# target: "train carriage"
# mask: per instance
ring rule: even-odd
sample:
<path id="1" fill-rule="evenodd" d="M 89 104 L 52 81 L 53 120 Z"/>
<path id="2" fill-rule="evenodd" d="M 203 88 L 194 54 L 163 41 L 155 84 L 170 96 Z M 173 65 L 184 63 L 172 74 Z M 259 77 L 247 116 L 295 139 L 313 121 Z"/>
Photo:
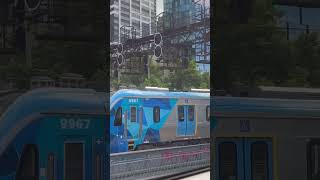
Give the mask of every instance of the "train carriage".
<path id="1" fill-rule="evenodd" d="M 49 89 L 39 89 L 28 92 L 17 99 L 2 116 L 0 120 L 0 180 L 24 180 L 28 179 L 37 180 L 60 180 L 64 179 L 75 180 L 82 180 L 89 179 L 102 180 L 106 178 L 105 171 L 108 152 L 106 140 L 107 140 L 106 132 L 107 118 L 105 104 L 108 99 L 105 93 L 100 94 L 92 90 L 77 89 L 51 88 Z"/>
<path id="2" fill-rule="evenodd" d="M 169 145 L 173 145 L 189 143 L 196 143 L 205 139 L 209 141 L 209 93 L 195 92 L 178 92 L 156 91 L 152 90 L 148 91 L 136 90 L 128 90 L 124 89 L 117 92 L 111 97 L 110 106 L 110 138 L 111 151 L 112 153 L 123 152 L 131 150 L 147 148 L 158 146 L 161 144 Z"/>
<path id="3" fill-rule="evenodd" d="M 316 100 L 297 100 L 275 99 L 251 98 L 221 97 L 213 97 L 211 100 L 212 114 L 217 123 L 211 130 L 212 160 L 214 164 L 212 167 L 212 175 L 217 180 L 237 179 L 238 180 L 319 180 L 320 178 L 320 101 Z"/>

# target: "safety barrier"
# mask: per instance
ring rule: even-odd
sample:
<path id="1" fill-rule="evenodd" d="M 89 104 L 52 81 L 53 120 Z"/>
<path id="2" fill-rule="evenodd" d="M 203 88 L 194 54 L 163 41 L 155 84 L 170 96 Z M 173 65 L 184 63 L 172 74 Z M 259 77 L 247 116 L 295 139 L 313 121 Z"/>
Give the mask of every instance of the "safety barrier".
<path id="1" fill-rule="evenodd" d="M 116 180 L 121 179 L 121 180 L 146 179 L 151 179 L 164 177 L 185 172 L 189 172 L 197 169 L 206 168 L 210 166 L 210 147 L 209 142 L 205 144 L 173 147 L 157 149 L 136 151 L 123 153 L 111 154 L 110 159 L 110 171 L 112 180 Z"/>

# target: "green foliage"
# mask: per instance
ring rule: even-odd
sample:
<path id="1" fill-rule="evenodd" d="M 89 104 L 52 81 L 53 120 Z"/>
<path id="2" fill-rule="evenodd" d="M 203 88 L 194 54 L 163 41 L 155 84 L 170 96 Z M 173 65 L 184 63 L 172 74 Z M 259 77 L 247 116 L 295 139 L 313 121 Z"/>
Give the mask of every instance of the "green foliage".
<path id="1" fill-rule="evenodd" d="M 111 79 L 111 89 L 117 89 L 121 85 L 129 86 L 130 85 L 134 85 L 138 88 L 144 88 L 145 86 L 162 87 L 183 91 L 187 91 L 193 88 L 198 88 L 209 89 L 210 79 L 210 73 L 206 72 L 201 72 L 197 70 L 197 66 L 195 60 L 190 60 L 187 68 L 183 68 L 181 62 L 177 61 L 177 66 L 171 73 L 167 70 L 165 71 L 160 67 L 158 63 L 152 61 L 150 65 L 150 78 L 147 74 L 141 75 L 142 74 L 137 75 L 133 74 L 122 74 L 119 83 L 117 78 Z"/>
<path id="2" fill-rule="evenodd" d="M 146 85 L 150 86 L 167 87 L 171 89 L 182 90 L 189 90 L 192 88 L 209 88 L 210 74 L 208 73 L 202 73 L 197 70 L 196 63 L 194 60 L 190 60 L 187 68 L 185 68 L 181 67 L 181 64 L 178 64 L 179 67 L 175 69 L 172 73 L 170 73 L 166 76 L 160 71 L 159 67 L 155 64 L 151 65 L 151 75 L 150 79 L 146 79 L 144 83 Z"/>
<path id="3" fill-rule="evenodd" d="M 96 72 L 99 69 L 105 64 L 104 60 L 105 56 L 103 48 L 103 44 L 95 43 L 81 42 L 47 41 L 40 41 L 38 47 L 33 50 L 33 63 L 34 68 L 39 69 L 46 69 L 51 70 L 51 74 L 60 74 L 66 72 L 70 72 L 79 74 L 84 75 L 89 80 Z"/>
<path id="4" fill-rule="evenodd" d="M 144 82 L 144 86 L 148 86 L 161 87 L 168 87 L 168 82 L 166 82 L 164 77 L 164 73 L 155 62 L 151 62 L 150 69 L 150 78 L 145 78 Z"/>
<path id="5" fill-rule="evenodd" d="M 11 61 L 6 65 L 1 67 L 0 69 L 2 76 L 2 78 L 6 80 L 9 79 L 13 80 L 16 82 L 17 88 L 24 89 L 29 88 L 30 82 L 31 81 L 29 81 L 31 77 L 33 72 L 31 67 L 24 63 L 26 62 L 24 60 L 23 62 L 24 56 L 20 55 L 18 55 L 14 58 L 16 59 Z"/>
<path id="6" fill-rule="evenodd" d="M 215 81 L 211 82 L 216 89 L 224 89 L 229 90 L 235 85 L 239 84 L 249 86 L 263 85 L 278 86 L 313 87 L 320 87 L 319 72 L 320 74 L 320 44 L 319 33 L 302 34 L 297 40 L 287 40 L 286 32 L 278 27 L 277 20 L 282 13 L 277 11 L 270 1 L 256 0 L 253 6 L 253 12 L 248 20 L 247 24 L 235 24 L 230 23 L 217 25 L 216 31 L 214 39 L 215 44 L 214 65 L 214 77 Z M 222 14 L 216 16 L 221 18 L 225 17 L 229 13 L 218 11 Z M 219 1 L 219 3 L 227 3 L 227 1 Z"/>

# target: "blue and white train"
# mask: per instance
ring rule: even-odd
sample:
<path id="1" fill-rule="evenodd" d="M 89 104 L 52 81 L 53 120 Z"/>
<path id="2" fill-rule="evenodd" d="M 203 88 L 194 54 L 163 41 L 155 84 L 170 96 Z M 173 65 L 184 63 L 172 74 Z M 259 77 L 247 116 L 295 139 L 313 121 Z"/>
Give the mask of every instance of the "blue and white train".
<path id="1" fill-rule="evenodd" d="M 107 176 L 105 172 L 109 149 L 107 143 L 108 138 L 107 133 L 107 114 L 106 103 L 109 99 L 105 93 L 100 94 L 92 90 L 80 89 L 61 89 L 52 88 L 48 89 L 39 89 L 28 92 L 17 99 L 0 118 L 0 180 L 90 180 L 104 180 Z"/>
<path id="2" fill-rule="evenodd" d="M 231 179 L 244 180 L 320 180 L 320 100 L 309 100 L 250 98 L 224 97 L 214 97 L 210 100 L 214 110 L 212 114 L 217 123 L 216 125 L 212 124 L 211 133 L 211 156 L 213 164 L 211 168 L 215 180 L 227 180 Z"/>
<path id="3" fill-rule="evenodd" d="M 209 142 L 210 130 L 210 119 L 209 121 L 210 108 L 209 104 L 210 94 L 202 92 L 176 92 L 148 90 L 128 90 L 124 89 L 118 91 L 112 95 L 110 102 L 110 147 L 111 153 L 124 152 L 131 150 L 150 148 L 161 146 L 189 144 L 192 143 L 197 143 L 205 141 Z"/>

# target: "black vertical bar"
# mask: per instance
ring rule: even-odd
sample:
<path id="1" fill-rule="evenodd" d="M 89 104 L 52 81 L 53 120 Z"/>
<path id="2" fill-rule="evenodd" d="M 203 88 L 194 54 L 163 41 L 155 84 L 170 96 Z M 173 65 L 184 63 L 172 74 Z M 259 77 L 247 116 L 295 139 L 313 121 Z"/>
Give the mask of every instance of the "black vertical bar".
<path id="1" fill-rule="evenodd" d="M 313 143 L 313 141 L 311 140 L 307 143 L 306 147 L 307 145 L 306 149 L 307 165 L 307 180 L 312 180 L 312 168 L 311 153 L 312 151 L 311 150 Z"/>
<path id="2" fill-rule="evenodd" d="M 299 8 L 299 12 L 300 24 L 303 24 L 302 9 L 301 5 Z"/>
<path id="3" fill-rule="evenodd" d="M 309 34 L 310 32 L 309 25 L 306 25 L 306 33 Z"/>
<path id="4" fill-rule="evenodd" d="M 6 29 L 6 24 L 3 24 L 3 48 L 6 48 L 6 32 L 7 34 Z"/>
<path id="5" fill-rule="evenodd" d="M 286 22 L 286 28 L 287 40 L 289 40 L 289 33 L 290 29 L 289 28 L 289 22 Z"/>

